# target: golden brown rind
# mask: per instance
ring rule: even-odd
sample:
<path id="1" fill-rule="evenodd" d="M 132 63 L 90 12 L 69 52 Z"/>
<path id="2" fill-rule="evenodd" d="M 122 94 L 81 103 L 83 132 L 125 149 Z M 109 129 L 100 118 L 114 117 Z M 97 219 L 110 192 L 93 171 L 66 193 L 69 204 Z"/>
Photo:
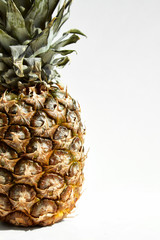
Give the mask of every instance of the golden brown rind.
<path id="1" fill-rule="evenodd" d="M 84 162 L 86 157 L 84 153 L 84 137 L 85 131 L 82 124 L 80 116 L 80 108 L 70 96 L 63 88 L 58 90 L 45 88 L 39 86 L 25 89 L 19 94 L 18 92 L 14 94 L 14 100 L 11 96 L 12 92 L 4 92 L 0 99 L 0 220 L 19 226 L 30 226 L 39 225 L 43 226 L 50 225 L 61 220 L 69 214 L 74 207 L 81 194 L 82 185 L 84 180 L 83 173 Z"/>

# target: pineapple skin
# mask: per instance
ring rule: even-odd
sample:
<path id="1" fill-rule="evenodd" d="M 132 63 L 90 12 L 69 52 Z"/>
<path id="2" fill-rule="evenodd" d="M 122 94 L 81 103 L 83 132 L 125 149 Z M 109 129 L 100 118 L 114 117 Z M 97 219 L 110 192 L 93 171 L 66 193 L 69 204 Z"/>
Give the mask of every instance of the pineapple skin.
<path id="1" fill-rule="evenodd" d="M 83 146 L 85 131 L 81 121 L 80 111 L 80 107 L 62 86 L 52 87 L 47 87 L 43 84 L 36 84 L 38 85 L 25 88 L 20 91 L 6 91 L 1 94 L 0 101 L 0 219 L 2 221 L 21 226 L 30 226 L 39 225 L 44 226 L 51 225 L 61 220 L 69 214 L 74 207 L 81 194 L 82 184 L 84 179 L 83 172 L 84 164 L 86 157 Z"/>

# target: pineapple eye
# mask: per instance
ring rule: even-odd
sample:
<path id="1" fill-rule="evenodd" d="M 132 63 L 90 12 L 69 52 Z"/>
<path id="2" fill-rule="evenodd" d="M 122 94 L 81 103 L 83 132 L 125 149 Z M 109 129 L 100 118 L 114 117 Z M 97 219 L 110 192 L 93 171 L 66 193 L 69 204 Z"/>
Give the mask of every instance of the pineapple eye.
<path id="1" fill-rule="evenodd" d="M 35 175 L 41 172 L 42 172 L 42 168 L 38 163 L 31 160 L 22 160 L 20 161 L 19 161 L 15 167 L 14 173 L 17 175 L 23 175 L 30 176 Z"/>
<path id="2" fill-rule="evenodd" d="M 55 136 L 54 134 L 54 139 L 57 140 L 63 139 L 68 137 L 69 133 L 69 130 L 65 127 L 63 126 L 59 126 L 57 130 L 56 131 Z"/>
<path id="3" fill-rule="evenodd" d="M 4 184 L 2 185 L 8 184 L 12 182 L 12 176 L 10 172 L 5 169 L 1 168 L 0 169 L 0 184 Z"/>
<path id="4" fill-rule="evenodd" d="M 53 173 L 49 173 L 47 174 L 40 179 L 39 184 L 39 188 L 42 189 L 52 188 L 54 190 L 61 188 L 64 184 L 64 179 L 58 175 Z"/>
<path id="5" fill-rule="evenodd" d="M 50 158 L 50 165 L 54 165 L 60 163 L 69 164 L 71 160 L 71 156 L 70 155 L 67 151 L 61 150 L 55 150 L 55 151 Z"/>
<path id="6" fill-rule="evenodd" d="M 8 197 L 3 194 L 0 194 L 0 209 L 6 210 L 7 211 L 11 210 L 11 204 L 8 198 L 6 198 Z"/>
<path id="7" fill-rule="evenodd" d="M 17 114 L 18 111 L 22 113 L 30 113 L 28 112 L 32 111 L 32 107 L 28 105 L 23 102 L 22 103 L 16 104 L 14 104 L 11 108 L 10 106 L 9 113 L 12 114 Z"/>
<path id="8" fill-rule="evenodd" d="M 32 187 L 31 186 L 22 184 L 23 185 L 18 184 L 20 185 L 14 185 L 10 190 L 9 194 L 10 198 L 16 201 L 30 202 L 31 201 L 35 198 L 36 194 L 36 193 Z"/>
<path id="9" fill-rule="evenodd" d="M 18 113 L 17 112 L 17 106 L 12 106 L 9 111 L 9 113 L 14 114 Z"/>
<path id="10" fill-rule="evenodd" d="M 25 226 L 31 226 L 33 223 L 29 216 L 28 216 L 23 212 L 19 211 L 15 211 L 7 215 L 5 219 L 6 219 L 6 221 L 14 225 Z"/>
<path id="11" fill-rule="evenodd" d="M 38 112 L 38 113 L 35 114 L 37 115 L 34 115 L 31 121 L 31 126 L 35 127 L 39 127 L 43 126 L 43 125 L 45 121 L 45 117 L 43 113 Z"/>
<path id="12" fill-rule="evenodd" d="M 82 144 L 79 138 L 77 137 L 75 138 L 74 139 L 71 144 L 70 149 L 72 151 L 76 151 L 77 152 L 81 150 L 82 146 Z"/>
<path id="13" fill-rule="evenodd" d="M 45 122 L 41 119 L 43 118 L 35 120 L 35 126 L 37 127 L 41 127 L 44 123 Z"/>
<path id="14" fill-rule="evenodd" d="M 72 177 L 77 175 L 80 171 L 80 167 L 78 163 L 73 163 L 70 168 L 69 172 L 69 176 Z"/>
<path id="15" fill-rule="evenodd" d="M 77 120 L 77 116 L 75 112 L 73 111 L 68 110 L 67 113 L 67 122 L 69 122 L 73 123 Z"/>
<path id="16" fill-rule="evenodd" d="M 72 192 L 72 187 L 71 186 L 67 186 L 63 191 L 64 192 L 62 192 L 60 197 L 62 201 L 67 201 L 69 199 Z"/>
<path id="17" fill-rule="evenodd" d="M 53 110 L 57 107 L 57 103 L 56 102 L 53 98 L 49 98 L 46 100 L 45 107 L 45 108 Z"/>
<path id="18" fill-rule="evenodd" d="M 18 154 L 6 144 L 1 142 L 0 143 L 0 156 L 5 157 L 9 158 L 7 159 L 12 159 L 13 158 L 14 159 L 18 157 Z"/>
<path id="19" fill-rule="evenodd" d="M 4 113 L 0 113 L 0 127 L 4 126 L 8 124 L 8 119 L 6 114 Z"/>
<path id="20" fill-rule="evenodd" d="M 14 138 L 14 136 L 18 137 L 21 141 L 22 140 L 29 138 L 30 136 L 29 130 L 26 128 L 28 127 L 16 125 L 12 125 L 8 130 L 5 137 L 11 140 L 15 139 Z"/>
<path id="21" fill-rule="evenodd" d="M 52 200 L 47 199 L 43 199 L 39 201 L 40 202 L 35 203 L 31 211 L 31 214 L 32 216 L 37 218 L 44 215 L 52 214 L 56 213 L 57 209 L 57 207 L 56 203 Z"/>
<path id="22" fill-rule="evenodd" d="M 17 99 L 17 95 L 13 93 L 9 93 L 5 95 L 7 101 L 9 101 Z"/>
<path id="23" fill-rule="evenodd" d="M 40 153 L 50 151 L 52 150 L 52 141 L 48 139 L 45 139 L 36 137 L 34 138 L 30 141 L 30 145 L 29 143 L 27 147 L 27 152 L 30 153 L 34 153 L 32 152 L 38 151 Z"/>

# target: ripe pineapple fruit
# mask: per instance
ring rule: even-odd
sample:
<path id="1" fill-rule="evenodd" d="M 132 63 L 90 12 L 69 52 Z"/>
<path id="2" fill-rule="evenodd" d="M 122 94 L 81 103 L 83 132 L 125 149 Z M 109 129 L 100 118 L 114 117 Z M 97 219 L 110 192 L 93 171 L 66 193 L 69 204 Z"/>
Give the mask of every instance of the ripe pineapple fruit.
<path id="1" fill-rule="evenodd" d="M 64 23 L 68 19 L 72 0 L 64 1 L 62 4 L 60 0 L 0 0 L 0 220 L 16 225 L 25 226 L 39 225 L 43 226 L 50 225 L 64 218 L 75 206 L 76 202 L 80 196 L 83 180 L 83 169 L 86 156 L 84 153 L 84 137 L 85 131 L 81 121 L 80 112 L 80 107 L 72 97 L 67 92 L 59 81 L 60 76 L 57 71 L 57 67 L 65 66 L 69 60 L 68 55 L 74 50 L 66 50 L 62 48 L 69 44 L 76 43 L 79 39 L 78 35 L 85 35 L 75 28 L 65 33 L 58 39 L 57 34 Z M 55 15 L 52 19 L 52 14 Z"/>

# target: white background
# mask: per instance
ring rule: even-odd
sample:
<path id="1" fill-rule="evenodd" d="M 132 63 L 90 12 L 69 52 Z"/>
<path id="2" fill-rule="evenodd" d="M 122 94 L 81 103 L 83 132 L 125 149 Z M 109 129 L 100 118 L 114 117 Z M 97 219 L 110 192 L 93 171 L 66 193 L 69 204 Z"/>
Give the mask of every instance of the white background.
<path id="1" fill-rule="evenodd" d="M 50 227 L 30 229 L 25 229 L 0 225 L 0 240 L 38 239 L 73 240 L 160 240 L 160 107 L 160 33 L 160 0 L 75 0 L 72 6 L 70 19 L 66 24 L 64 31 L 75 27 L 80 29 L 87 34 L 88 38 L 82 38 L 77 45 L 73 46 L 77 51 L 79 55 L 73 54 L 71 58 L 72 62 L 66 69 L 61 72 L 62 78 L 72 96 L 80 102 L 84 121 L 87 128 L 86 149 L 90 147 L 85 169 L 85 182 L 82 196 L 77 205 L 72 217 Z"/>

